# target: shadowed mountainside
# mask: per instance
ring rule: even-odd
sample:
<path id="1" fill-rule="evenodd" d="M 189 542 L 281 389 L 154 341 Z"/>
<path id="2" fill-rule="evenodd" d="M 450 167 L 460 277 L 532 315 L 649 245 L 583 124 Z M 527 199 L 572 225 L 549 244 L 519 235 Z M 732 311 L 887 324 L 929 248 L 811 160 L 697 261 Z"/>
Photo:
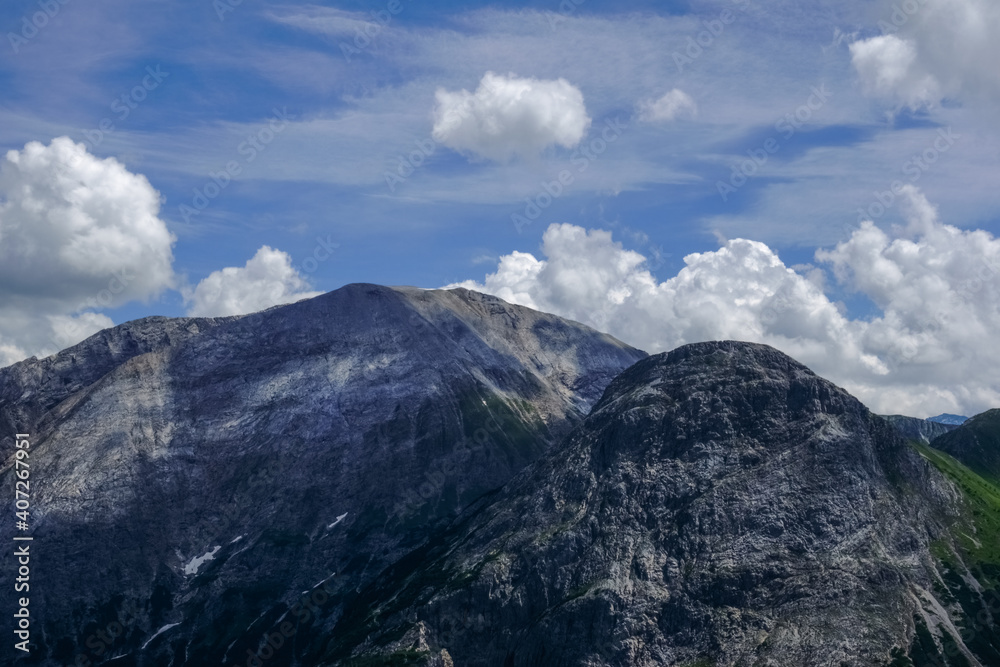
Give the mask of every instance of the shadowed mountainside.
<path id="1" fill-rule="evenodd" d="M 483 494 L 496 490 L 580 421 L 613 377 L 645 354 L 585 326 L 465 290 L 437 291 L 352 285 L 319 297 L 245 317 L 184 319 L 151 318 L 115 327 L 45 360 L 31 359 L 0 370 L 0 425 L 6 433 L 31 433 L 32 523 L 38 557 L 33 563 L 32 613 L 37 614 L 33 663 L 69 665 L 81 655 L 96 665 L 115 656 L 152 665 L 243 663 L 247 651 L 310 590 L 332 597 L 306 621 L 296 615 L 299 636 L 331 626 L 356 590 Z M 3 483 L 13 489 L 12 452 L 6 451 Z M 124 629 L 115 637 L 99 633 L 115 622 Z M 10 543 L 12 522 L 4 522 L 0 535 Z M 6 552 L 4 572 L 15 567 Z"/>

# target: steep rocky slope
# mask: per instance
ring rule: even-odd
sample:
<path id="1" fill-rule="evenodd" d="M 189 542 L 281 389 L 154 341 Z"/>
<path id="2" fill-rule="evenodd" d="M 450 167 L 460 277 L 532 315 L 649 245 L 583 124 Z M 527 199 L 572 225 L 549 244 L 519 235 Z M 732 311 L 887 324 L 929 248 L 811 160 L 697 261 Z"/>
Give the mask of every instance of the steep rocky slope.
<path id="1" fill-rule="evenodd" d="M 115 327 L 51 358 L 28 360 L 0 370 L 0 425 L 4 434 L 30 433 L 34 548 L 32 601 L 34 653 L 24 664 L 206 665 L 242 663 L 276 625 L 293 618 L 298 637 L 323 636 L 358 589 L 480 496 L 501 486 L 580 421 L 613 377 L 645 354 L 581 325 L 465 290 L 438 291 L 353 285 L 322 296 L 248 317 L 174 320 L 153 318 Z M 13 488 L 12 440 L 4 435 L 3 488 Z M 10 544 L 13 522 L 0 523 L 0 538 Z M 4 550 L 3 573 L 16 570 L 10 550 Z M 283 653 L 273 664 L 292 664 Z"/>
<path id="2" fill-rule="evenodd" d="M 1000 494 L 995 410 L 927 444 L 908 441 L 849 395 L 771 347 L 735 342 L 701 343 L 652 357 L 578 324 L 465 290 L 438 291 L 353 285 L 318 298 L 244 317 L 208 319 L 150 318 L 105 331 L 58 355 L 0 369 L 0 425 L 5 433 L 31 433 L 33 655 L 17 664 L 153 666 L 240 665 L 485 667 L 714 666 L 954 667 L 1000 665 Z M 7 438 L 0 484 L 13 489 L 12 444 Z M 11 545 L 13 522 L 0 522 L 0 539 Z M 10 548 L 2 556 L 2 574 L 16 571 Z"/>
<path id="3" fill-rule="evenodd" d="M 310 664 L 420 664 L 482 667 L 636 665 L 729 666 L 1000 665 L 995 621 L 997 580 L 972 562 L 953 532 L 976 531 L 961 491 L 880 419 L 843 391 L 777 351 L 761 345 L 725 342 L 692 345 L 642 360 L 615 379 L 587 419 L 564 442 L 429 544 L 383 574 L 354 601 Z"/>
<path id="4" fill-rule="evenodd" d="M 937 437 L 956 429 L 958 425 L 935 422 L 930 420 L 898 415 L 882 415 L 883 419 L 889 422 L 904 439 L 917 441 L 927 445 Z"/>

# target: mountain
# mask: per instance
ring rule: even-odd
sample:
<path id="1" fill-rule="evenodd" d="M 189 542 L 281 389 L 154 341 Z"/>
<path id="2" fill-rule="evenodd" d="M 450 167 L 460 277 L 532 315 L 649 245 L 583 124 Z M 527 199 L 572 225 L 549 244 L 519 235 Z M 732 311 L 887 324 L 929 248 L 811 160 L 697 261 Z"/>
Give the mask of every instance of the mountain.
<path id="1" fill-rule="evenodd" d="M 181 319 L 150 318 L 106 330 L 50 358 L 27 360 L 0 370 L 0 431 L 30 434 L 32 569 L 31 573 L 32 655 L 18 664 L 204 665 L 245 663 L 274 630 L 293 619 L 296 642 L 323 636 L 360 589 L 480 498 L 498 489 L 580 423 L 612 378 L 646 354 L 582 325 L 465 290 L 433 291 L 358 284 L 309 300 L 244 317 Z M 14 489 L 13 441 L 9 442 L 1 475 L 4 488 Z M 5 549 L 2 572 L 18 569 L 11 549 Z M 0 523 L 0 538 L 11 544 L 13 520 Z M 282 653 L 272 664 L 292 664 Z"/>
<path id="2" fill-rule="evenodd" d="M 774 349 L 747 343 L 721 342 L 691 345 L 640 360 L 613 381 L 585 421 L 570 436 L 429 544 L 386 571 L 356 599 L 333 629 L 327 647 L 308 664 L 367 665 L 411 664 L 489 667 L 615 665 L 797 665 L 1000 665 L 1000 636 L 992 613 L 999 598 L 994 554 L 972 554 L 957 533 L 995 539 L 945 475 L 853 397 Z"/>
<path id="3" fill-rule="evenodd" d="M 441 667 L 796 666 L 958 667 L 1000 665 L 1000 487 L 994 472 L 996 414 L 985 413 L 928 444 L 906 439 L 847 393 L 771 347 L 730 341 L 694 344 L 652 357 L 582 325 L 465 290 L 422 290 L 361 284 L 248 317 L 142 320 L 115 327 L 61 353 L 0 369 L 0 428 L 30 435 L 31 654 L 15 663 L 24 665 Z M 6 439 L 0 483 L 13 490 L 21 470 L 13 441 Z M 0 555 L 0 573 L 19 571 L 13 548 Z M 13 544 L 14 518 L 0 523 L 0 540 Z"/>
<path id="4" fill-rule="evenodd" d="M 943 424 L 960 425 L 967 421 L 968 417 L 946 413 L 944 413 L 933 417 L 928 418 L 927 421 L 929 421 Z"/>
<path id="5" fill-rule="evenodd" d="M 918 441 L 924 444 L 928 444 L 937 437 L 956 429 L 957 425 L 938 422 L 927 419 L 923 419 L 899 415 L 882 415 L 883 419 L 889 422 L 904 439 Z"/>
<path id="6" fill-rule="evenodd" d="M 993 409 L 975 416 L 952 431 L 935 438 L 931 443 L 933 447 L 950 455 L 982 476 L 1000 482 L 1000 409 Z"/>

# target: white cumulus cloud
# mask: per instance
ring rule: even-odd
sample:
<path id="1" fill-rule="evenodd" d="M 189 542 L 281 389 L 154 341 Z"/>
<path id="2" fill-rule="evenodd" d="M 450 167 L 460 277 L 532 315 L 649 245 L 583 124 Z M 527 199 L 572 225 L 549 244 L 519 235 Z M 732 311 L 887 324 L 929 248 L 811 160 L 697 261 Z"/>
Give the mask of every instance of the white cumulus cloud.
<path id="1" fill-rule="evenodd" d="M 697 104 L 687 93 L 675 88 L 655 100 L 645 100 L 639 104 L 639 117 L 641 121 L 653 123 L 673 121 L 682 118 L 689 118 L 697 115 Z"/>
<path id="2" fill-rule="evenodd" d="M 307 290 L 308 284 L 292 265 L 290 256 L 284 252 L 265 245 L 242 267 L 227 267 L 212 273 L 200 282 L 185 298 L 189 303 L 188 314 L 192 316 L 205 316 L 212 317 L 244 314 L 317 296 L 322 293 Z"/>
<path id="3" fill-rule="evenodd" d="M 840 282 L 872 299 L 883 315 L 863 324 L 860 331 L 862 346 L 887 363 L 893 382 L 886 386 L 887 400 L 902 401 L 909 387 L 921 387 L 929 399 L 977 408 L 1000 406 L 1000 384 L 995 371 L 1000 365 L 1000 348 L 995 344 L 996 332 L 1000 331 L 1000 241 L 983 230 L 966 231 L 940 222 L 936 210 L 916 188 L 907 185 L 909 225 L 894 238 L 868 222 L 849 239 L 832 250 L 817 253 L 817 259 L 830 264 Z"/>
<path id="4" fill-rule="evenodd" d="M 174 285 L 172 246 L 175 239 L 159 216 L 160 195 L 143 176 L 132 173 L 113 158 L 99 159 L 65 136 L 46 145 L 31 141 L 21 150 L 9 150 L 0 164 L 0 364 L 8 364 L 30 355 L 44 355 L 68 346 L 111 324 L 109 317 L 92 312 L 138 299 L 150 299 Z"/>
<path id="5" fill-rule="evenodd" d="M 437 89 L 434 113 L 433 139 L 459 152 L 501 162 L 507 161 L 516 156 L 527 157 L 536 156 L 551 145 L 574 148 L 584 137 L 591 124 L 581 91 L 564 79 L 544 80 L 518 77 L 512 73 L 506 76 L 486 72 L 475 92 Z"/>
<path id="6" fill-rule="evenodd" d="M 1000 44 L 995 37 L 1000 30 L 1000 6 L 992 0 L 908 0 L 904 2 L 883 2 L 884 15 L 879 24 L 885 34 L 853 42 L 850 46 L 852 61 L 868 93 L 914 108 L 935 105 L 947 98 L 961 99 L 983 97 L 994 100 L 1000 97 L 1000 70 L 995 66 L 1000 60 Z"/>
<path id="7" fill-rule="evenodd" d="M 837 287 L 864 293 L 882 310 L 881 318 L 850 319 L 823 289 L 824 282 L 814 268 L 805 275 L 786 267 L 775 252 L 762 243 L 741 239 L 729 240 L 717 251 L 689 255 L 681 272 L 661 283 L 648 269 L 641 254 L 623 248 L 606 230 L 586 230 L 570 224 L 552 225 L 543 236 L 543 260 L 519 251 L 501 258 L 497 270 L 481 282 L 469 281 L 455 285 L 492 293 L 501 298 L 587 323 L 653 353 L 686 343 L 727 338 L 767 343 L 785 351 L 856 394 L 874 410 L 928 416 L 944 411 L 973 413 L 1000 405 L 1000 383 L 994 370 L 1000 366 L 1000 350 L 993 340 L 1000 326 L 1000 242 L 984 231 L 963 231 L 941 223 L 924 197 L 912 187 L 908 192 L 910 223 L 894 237 L 868 223 L 834 249 L 818 252 L 816 260 L 831 267 Z"/>

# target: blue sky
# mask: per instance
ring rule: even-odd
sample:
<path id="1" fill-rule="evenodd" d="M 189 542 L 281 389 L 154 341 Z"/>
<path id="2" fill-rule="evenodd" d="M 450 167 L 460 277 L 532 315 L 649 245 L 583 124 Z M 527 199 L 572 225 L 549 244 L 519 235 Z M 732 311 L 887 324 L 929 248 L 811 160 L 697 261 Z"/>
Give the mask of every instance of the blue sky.
<path id="1" fill-rule="evenodd" d="M 616 3 L 356 2 L 300 4 L 228 0 L 191 2 L 13 1 L 0 6 L 5 39 L 0 48 L 0 142 L 6 152 L 66 135 L 96 158 L 115 158 L 130 174 L 141 174 L 161 197 L 158 218 L 172 235 L 169 285 L 92 310 L 116 323 L 151 314 L 180 315 L 191 312 L 194 289 L 215 271 L 244 267 L 263 245 L 287 254 L 297 293 L 325 292 L 354 281 L 436 287 L 472 280 L 487 290 L 486 276 L 515 251 L 542 258 L 543 235 L 556 224 L 610 232 L 614 243 L 647 259 L 641 268 L 660 283 L 678 275 L 690 253 L 713 253 L 738 238 L 761 242 L 799 275 L 809 277 L 850 322 L 885 317 L 888 302 L 816 259 L 815 252 L 847 242 L 866 216 L 884 231 L 910 226 L 900 197 L 876 217 L 871 206 L 895 179 L 913 185 L 949 227 L 995 235 L 1000 227 L 996 74 L 975 63 L 986 47 L 954 27 L 953 42 L 969 45 L 967 57 L 948 60 L 947 30 L 930 31 L 941 0 L 913 0 L 915 11 L 893 26 L 891 2 L 620 2 Z M 488 71 L 514 81 L 565 82 L 581 94 L 589 126 L 571 147 L 552 142 L 502 161 L 434 137 L 438 91 L 476 91 Z M 568 168 L 574 181 L 527 226 L 511 220 Z M 573 160 L 581 147 L 592 146 L 609 122 L 625 128 L 578 173 Z M 386 175 L 421 145 L 435 147 L 405 181 L 387 187 Z M 203 210 L 184 212 L 229 163 L 240 169 Z M 997 387 L 986 381 L 978 398 L 945 398 L 926 409 L 977 409 L 991 401 Z M 642 110 L 674 90 L 692 105 L 654 118 Z M 767 157 L 733 192 L 719 194 L 741 163 L 765 153 Z M 929 149 L 945 129 L 955 138 L 934 160 L 915 169 L 911 159 Z M 976 0 L 964 0 L 967 10 L 989 24 L 997 15 Z M 318 246 L 338 245 L 326 261 L 309 263 Z M 13 348 L 36 354 L 29 344 L 9 333 Z M 245 142 L 254 135 L 270 141 L 251 151 Z M 916 48 L 916 59 L 899 56 L 899 45 Z M 567 305 L 563 313 L 601 324 Z"/>

